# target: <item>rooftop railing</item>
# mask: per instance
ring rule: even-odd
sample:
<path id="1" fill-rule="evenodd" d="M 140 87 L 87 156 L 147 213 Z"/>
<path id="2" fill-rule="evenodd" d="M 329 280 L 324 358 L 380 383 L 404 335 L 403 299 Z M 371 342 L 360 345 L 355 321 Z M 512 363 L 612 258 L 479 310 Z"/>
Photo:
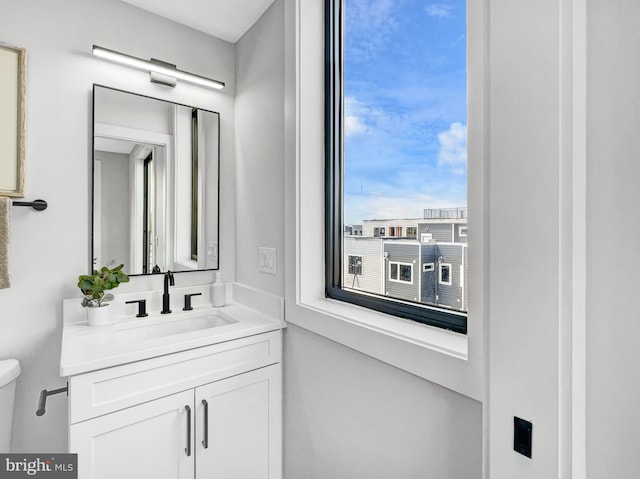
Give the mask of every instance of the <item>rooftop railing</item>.
<path id="1" fill-rule="evenodd" d="M 424 209 L 423 219 L 467 219 L 467 206 L 462 208 L 450 208 L 428 209 Z"/>

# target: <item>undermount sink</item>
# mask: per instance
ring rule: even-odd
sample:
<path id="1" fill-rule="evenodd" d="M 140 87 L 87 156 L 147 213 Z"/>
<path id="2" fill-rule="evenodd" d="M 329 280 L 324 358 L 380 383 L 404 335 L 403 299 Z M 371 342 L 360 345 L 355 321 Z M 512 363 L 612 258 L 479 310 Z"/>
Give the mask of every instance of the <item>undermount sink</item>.
<path id="1" fill-rule="evenodd" d="M 153 318 L 122 323 L 114 326 L 114 332 L 119 339 L 125 341 L 155 339 L 214 328 L 231 324 L 237 322 L 229 317 L 210 310 L 209 312 L 195 312 L 191 314 L 178 313 L 171 317 Z"/>

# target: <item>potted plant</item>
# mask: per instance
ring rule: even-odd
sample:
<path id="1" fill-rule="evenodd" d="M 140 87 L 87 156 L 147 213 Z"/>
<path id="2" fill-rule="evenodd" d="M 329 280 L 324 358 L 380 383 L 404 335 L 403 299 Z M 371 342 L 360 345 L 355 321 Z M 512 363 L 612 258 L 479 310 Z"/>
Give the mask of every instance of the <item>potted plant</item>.
<path id="1" fill-rule="evenodd" d="M 129 281 L 129 277 L 121 270 L 125 266 L 122 264 L 112 269 L 104 266 L 99 270 L 94 270 L 92 275 L 79 275 L 78 286 L 84 295 L 82 302 L 83 306 L 88 308 L 87 313 L 88 321 L 89 325 L 100 325 L 108 323 L 108 315 L 107 302 L 115 298 L 113 295 L 105 292 L 119 286 L 120 283 L 124 283 Z"/>

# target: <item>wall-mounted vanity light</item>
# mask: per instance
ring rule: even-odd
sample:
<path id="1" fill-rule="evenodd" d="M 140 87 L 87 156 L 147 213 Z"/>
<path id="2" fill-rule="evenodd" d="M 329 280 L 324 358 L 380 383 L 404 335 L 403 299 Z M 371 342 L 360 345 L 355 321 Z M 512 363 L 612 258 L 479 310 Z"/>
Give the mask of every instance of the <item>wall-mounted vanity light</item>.
<path id="1" fill-rule="evenodd" d="M 135 68 L 143 70 L 149 71 L 151 75 L 151 81 L 173 87 L 175 86 L 177 80 L 181 80 L 204 87 L 215 89 L 223 89 L 226 83 L 187 72 L 178 70 L 175 65 L 167 63 L 154 59 L 146 60 L 94 45 L 93 48 L 93 54 L 98 57 Z"/>

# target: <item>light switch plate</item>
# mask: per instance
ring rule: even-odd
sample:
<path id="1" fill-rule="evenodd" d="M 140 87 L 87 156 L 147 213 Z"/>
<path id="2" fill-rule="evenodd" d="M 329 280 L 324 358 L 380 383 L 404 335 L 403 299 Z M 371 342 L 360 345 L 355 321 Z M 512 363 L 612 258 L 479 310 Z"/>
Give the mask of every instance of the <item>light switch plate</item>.
<path id="1" fill-rule="evenodd" d="M 276 248 L 259 247 L 259 271 L 271 274 L 276 274 Z"/>

